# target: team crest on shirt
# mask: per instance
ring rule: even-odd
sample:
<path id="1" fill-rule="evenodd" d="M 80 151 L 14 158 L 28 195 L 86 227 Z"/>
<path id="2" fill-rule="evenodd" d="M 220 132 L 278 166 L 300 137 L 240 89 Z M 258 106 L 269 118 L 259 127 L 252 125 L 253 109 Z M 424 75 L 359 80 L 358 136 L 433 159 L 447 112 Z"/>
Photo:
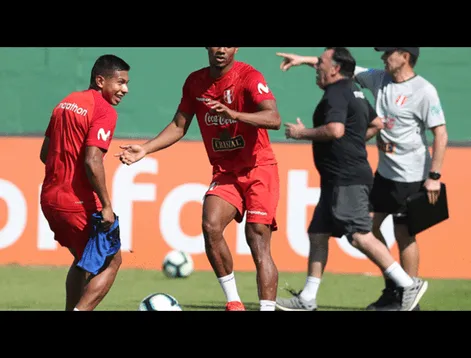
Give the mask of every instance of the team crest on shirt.
<path id="1" fill-rule="evenodd" d="M 225 90 L 224 93 L 223 97 L 225 102 L 228 104 L 232 104 L 234 100 L 234 94 L 232 89 L 228 89 L 230 90 Z"/>
<path id="2" fill-rule="evenodd" d="M 402 95 L 398 96 L 398 97 L 395 102 L 399 107 L 402 107 L 407 102 L 408 98 L 406 96 Z"/>

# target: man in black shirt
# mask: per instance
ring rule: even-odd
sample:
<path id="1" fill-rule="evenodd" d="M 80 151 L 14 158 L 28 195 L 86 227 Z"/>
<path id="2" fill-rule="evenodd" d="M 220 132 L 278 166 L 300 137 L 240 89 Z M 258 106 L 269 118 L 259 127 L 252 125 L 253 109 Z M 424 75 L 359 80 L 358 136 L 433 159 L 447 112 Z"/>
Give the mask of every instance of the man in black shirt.
<path id="1" fill-rule="evenodd" d="M 315 63 L 303 62 L 301 56 L 280 53 L 284 58 L 281 69 L 305 63 L 315 67 L 317 75 L 317 85 L 324 90 L 324 94 L 314 113 L 313 120 L 314 128 L 306 128 L 298 118 L 297 124 L 286 123 L 286 137 L 298 140 L 312 140 L 314 161 L 321 178 L 321 195 L 308 230 L 310 245 L 308 275 L 304 289 L 298 294 L 292 291 L 293 297 L 289 299 L 277 298 L 277 309 L 288 311 L 312 311 L 317 309 L 316 299 L 318 290 L 327 261 L 329 238 L 346 236 L 349 242 L 377 265 L 386 276 L 396 283 L 401 304 L 399 310 L 410 311 L 415 308 L 428 287 L 428 283 L 418 278 L 411 278 L 394 259 L 385 245 L 372 235 L 372 219 L 370 215 L 369 195 L 373 182 L 373 173 L 367 158 L 366 141 L 376 135 L 383 127 L 382 121 L 352 79 L 356 63 L 349 50 L 343 47 L 328 47 Z"/>

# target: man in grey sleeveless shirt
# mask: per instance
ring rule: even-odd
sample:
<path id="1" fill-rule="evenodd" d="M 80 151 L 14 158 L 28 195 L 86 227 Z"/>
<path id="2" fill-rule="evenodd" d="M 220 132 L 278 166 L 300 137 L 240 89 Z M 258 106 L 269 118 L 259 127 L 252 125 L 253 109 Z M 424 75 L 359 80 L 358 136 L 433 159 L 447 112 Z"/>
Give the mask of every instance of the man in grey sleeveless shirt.
<path id="1" fill-rule="evenodd" d="M 380 56 L 384 63 L 384 69 L 368 69 L 356 66 L 355 79 L 362 87 L 371 91 L 375 99 L 377 115 L 383 119 L 384 129 L 377 135 L 377 144 L 379 151 L 379 161 L 372 192 L 370 198 L 374 213 L 373 233 L 384 242 L 380 229 L 381 224 L 389 214 L 393 215 L 395 237 L 398 244 L 401 265 L 410 276 L 417 277 L 419 269 L 419 250 L 416 239 L 408 233 L 406 202 L 407 197 L 425 188 L 428 193 L 429 200 L 432 204 L 436 202 L 440 193 L 440 181 L 443 162 L 448 140 L 444 114 L 437 91 L 433 85 L 414 71 L 420 51 L 418 47 L 379 47 L 374 50 L 384 53 Z M 385 277 L 386 287 L 378 300 L 367 307 L 368 310 L 394 310 L 397 305 L 395 285 Z M 434 134 L 433 149 L 433 158 L 430 154 L 426 136 L 427 129 Z"/>

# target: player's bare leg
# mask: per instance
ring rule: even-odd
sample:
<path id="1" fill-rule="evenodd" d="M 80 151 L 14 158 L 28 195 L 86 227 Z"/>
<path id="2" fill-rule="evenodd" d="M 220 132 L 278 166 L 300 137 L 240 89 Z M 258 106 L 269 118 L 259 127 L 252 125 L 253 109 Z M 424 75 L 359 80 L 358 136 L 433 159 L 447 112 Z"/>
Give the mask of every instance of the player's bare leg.
<path id="1" fill-rule="evenodd" d="M 247 243 L 250 248 L 256 269 L 256 275 L 258 290 L 258 294 L 260 301 L 269 301 L 273 302 L 273 309 L 274 311 L 278 284 L 278 271 L 271 254 L 271 241 L 272 231 L 269 225 L 253 223 L 247 223 L 245 230 Z"/>
<path id="2" fill-rule="evenodd" d="M 107 294 L 111 288 L 114 282 L 122 262 L 121 251 L 118 251 L 115 255 L 107 259 L 104 269 L 95 276 L 87 273 L 87 281 L 81 298 L 76 307 L 80 311 L 91 311 L 95 309 Z"/>
<path id="3" fill-rule="evenodd" d="M 80 299 L 82 295 L 83 289 L 85 285 L 85 272 L 76 266 L 79 261 L 76 257 L 75 253 L 73 249 L 69 249 L 73 256 L 74 256 L 74 260 L 72 264 L 69 269 L 66 280 L 66 304 L 65 311 L 73 311 Z"/>
<path id="4" fill-rule="evenodd" d="M 385 286 L 379 298 L 375 301 L 367 306 L 366 310 L 396 310 L 399 306 L 396 297 L 396 287 L 393 281 L 387 278 L 383 272 L 383 276 L 385 281 Z M 384 213 L 372 213 L 373 217 L 373 227 L 372 231 L 375 237 L 380 240 L 383 244 L 387 246 L 386 241 L 381 231 L 381 226 L 386 218 L 390 214 Z"/>
<path id="5" fill-rule="evenodd" d="M 418 276 L 419 262 L 419 251 L 415 236 L 409 236 L 407 225 L 395 221 L 394 222 L 394 231 L 396 240 L 398 247 L 401 265 L 408 274 L 412 277 Z M 388 215 L 384 213 L 375 213 L 373 221 L 373 234 L 387 246 L 386 242 L 381 232 L 380 228 L 383 222 Z"/>
<path id="6" fill-rule="evenodd" d="M 386 245 L 382 243 L 371 233 L 363 234 L 357 233 L 352 235 L 349 240 L 352 246 L 356 248 L 368 257 L 373 263 L 380 268 L 382 272 L 383 272 L 395 262 L 395 261 Z"/>
<path id="7" fill-rule="evenodd" d="M 386 246 L 374 237 L 371 232 L 366 234 L 358 233 L 349 236 L 348 238 L 353 247 L 357 248 L 379 267 L 385 276 L 394 282 L 397 291 L 399 295 L 397 299 L 399 306 L 393 310 L 408 311 L 415 309 L 418 303 L 428 287 L 428 283 L 418 278 L 409 276 L 400 265 L 396 262 Z"/>
<path id="8" fill-rule="evenodd" d="M 389 214 L 383 213 L 372 213 L 373 217 L 373 225 L 372 232 L 375 237 L 379 240 L 387 247 L 387 243 L 381 231 L 381 227 L 384 221 Z M 386 286 L 388 284 L 387 279 L 385 276 L 384 278 L 386 282 Z"/>
<path id="9" fill-rule="evenodd" d="M 400 263 L 407 274 L 412 277 L 418 277 L 419 257 L 419 252 L 415 237 L 410 237 L 406 225 L 394 221 L 394 229 L 396 241 L 398 244 Z M 367 310 L 397 310 L 398 304 L 396 297 L 396 286 L 393 281 L 384 276 L 385 282 L 385 286 L 380 297 L 374 302 L 367 306 Z M 386 242 L 380 230 L 382 224 L 388 215 L 385 213 L 375 213 L 373 221 L 373 234 L 386 245 Z M 418 305 L 415 309 L 420 309 Z"/>
<path id="10" fill-rule="evenodd" d="M 400 261 L 401 265 L 408 274 L 412 277 L 417 277 L 419 269 L 419 250 L 415 235 L 410 237 L 407 225 L 401 223 L 397 224 L 395 223 L 394 227 L 394 231 L 399 251 Z"/>
<path id="11" fill-rule="evenodd" d="M 309 233 L 310 249 L 308 258 L 307 275 L 306 282 L 304 287 L 299 293 L 292 289 L 286 289 L 292 294 L 292 298 L 277 298 L 276 304 L 278 309 L 284 311 L 313 311 L 317 310 L 317 294 L 328 259 L 330 233 Z"/>
<path id="12" fill-rule="evenodd" d="M 310 246 L 309 256 L 308 261 L 308 276 L 315 277 L 321 279 L 328 261 L 329 244 L 330 234 L 309 234 Z"/>
<path id="13" fill-rule="evenodd" d="M 372 232 L 374 236 L 386 245 L 387 245 L 386 241 L 381 231 L 381 226 L 386 218 L 389 214 L 383 213 L 372 213 L 373 217 L 373 225 Z"/>
<path id="14" fill-rule="evenodd" d="M 205 198 L 203 209 L 203 217 L 202 226 L 205 242 L 206 255 L 215 273 L 218 278 L 229 275 L 233 272 L 233 259 L 231 253 L 223 235 L 225 229 L 228 225 L 237 215 L 237 209 L 232 205 L 218 196 L 210 195 Z"/>
<path id="15" fill-rule="evenodd" d="M 231 253 L 223 235 L 225 229 L 230 222 L 235 219 L 238 212 L 235 207 L 218 196 L 212 195 L 207 195 L 203 205 L 203 215 L 202 226 L 205 243 L 205 249 L 207 257 L 226 297 L 227 302 L 226 307 L 226 311 L 241 311 L 245 309 L 238 294 L 236 283 L 233 270 L 233 259 Z"/>

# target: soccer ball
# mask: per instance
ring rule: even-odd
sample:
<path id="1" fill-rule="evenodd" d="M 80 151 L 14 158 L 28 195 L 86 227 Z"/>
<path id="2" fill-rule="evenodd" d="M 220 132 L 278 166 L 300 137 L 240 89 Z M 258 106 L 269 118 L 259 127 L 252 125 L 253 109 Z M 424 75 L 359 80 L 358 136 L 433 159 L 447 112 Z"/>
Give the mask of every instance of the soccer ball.
<path id="1" fill-rule="evenodd" d="M 168 253 L 164 258 L 162 266 L 162 270 L 165 275 L 170 278 L 184 278 L 189 276 L 193 272 L 194 268 L 194 264 L 192 259 L 190 255 L 182 251 L 177 250 L 173 250 Z"/>
<path id="2" fill-rule="evenodd" d="M 172 296 L 168 294 L 162 293 L 154 293 L 144 298 L 141 302 L 139 306 L 138 311 L 182 311 L 182 308 L 177 300 Z"/>

